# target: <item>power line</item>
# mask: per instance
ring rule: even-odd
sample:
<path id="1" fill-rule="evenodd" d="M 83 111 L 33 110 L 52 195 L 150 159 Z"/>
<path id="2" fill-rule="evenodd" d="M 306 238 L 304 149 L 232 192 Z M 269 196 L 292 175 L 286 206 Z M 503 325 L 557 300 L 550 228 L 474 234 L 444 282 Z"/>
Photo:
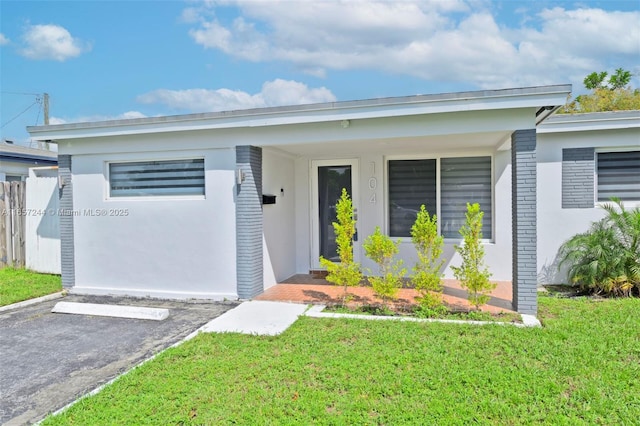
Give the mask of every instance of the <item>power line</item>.
<path id="1" fill-rule="evenodd" d="M 38 93 L 19 92 L 7 91 L 0 91 L 0 93 L 5 94 L 19 95 L 32 96 L 39 96 L 42 94 Z"/>
<path id="2" fill-rule="evenodd" d="M 37 100 L 30 105 L 24 110 L 17 115 L 15 116 L 11 119 L 3 124 L 2 125 L 0 128 L 3 128 L 10 123 L 26 112 L 35 105 L 39 103 L 39 101 Z"/>

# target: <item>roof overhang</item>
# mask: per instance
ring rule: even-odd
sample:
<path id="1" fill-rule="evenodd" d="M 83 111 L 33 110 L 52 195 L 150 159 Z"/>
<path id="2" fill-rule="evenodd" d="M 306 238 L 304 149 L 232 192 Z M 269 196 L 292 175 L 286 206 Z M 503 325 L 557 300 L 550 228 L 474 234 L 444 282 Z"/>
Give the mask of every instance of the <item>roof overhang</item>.
<path id="1" fill-rule="evenodd" d="M 541 134 L 548 133 L 554 133 L 584 131 L 610 130 L 615 129 L 640 128 L 640 110 L 633 110 L 631 111 L 599 112 L 595 113 L 573 114 L 557 114 L 549 118 L 537 128 L 537 133 Z"/>
<path id="2" fill-rule="evenodd" d="M 536 108 L 536 124 L 538 124 L 565 102 L 571 90 L 571 85 L 544 86 L 486 91 L 478 91 L 373 99 L 369 100 L 349 101 L 219 112 L 81 123 L 26 127 L 33 139 L 51 141 L 97 137 L 202 130 L 241 128 L 250 128 L 364 119 L 403 117 L 418 115 L 471 111 L 528 108 Z"/>
<path id="3" fill-rule="evenodd" d="M 15 153 L 0 152 L 0 160 L 10 162 L 31 163 L 35 164 L 52 165 L 57 165 L 57 157 L 32 155 Z"/>

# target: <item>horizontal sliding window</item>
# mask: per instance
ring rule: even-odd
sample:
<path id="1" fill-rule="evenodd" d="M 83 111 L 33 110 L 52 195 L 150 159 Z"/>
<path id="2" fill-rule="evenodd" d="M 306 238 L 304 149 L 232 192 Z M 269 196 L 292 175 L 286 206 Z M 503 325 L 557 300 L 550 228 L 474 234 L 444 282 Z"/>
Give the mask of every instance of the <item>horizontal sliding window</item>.
<path id="1" fill-rule="evenodd" d="M 626 152 L 601 152 L 597 154 L 597 181 L 598 201 L 608 201 L 613 197 L 617 197 L 624 201 L 640 201 L 640 151 L 628 151 Z"/>
<path id="2" fill-rule="evenodd" d="M 435 159 L 405 160 L 389 160 L 388 165 L 389 218 L 390 235 L 394 237 L 409 237 L 411 228 L 422 203 L 430 214 L 439 214 L 438 220 L 441 234 L 447 238 L 460 238 L 459 230 L 466 221 L 466 203 L 479 203 L 484 214 L 483 223 L 483 238 L 492 239 L 492 163 L 490 155 L 481 157 L 459 157 Z M 436 205 L 439 193 L 440 206 Z M 436 183 L 439 175 L 440 186 Z"/>
<path id="3" fill-rule="evenodd" d="M 109 163 L 109 170 L 110 192 L 111 197 L 163 196 L 204 195 L 205 191 L 204 180 L 204 159 L 190 159 L 186 160 L 151 161 L 137 162 Z"/>

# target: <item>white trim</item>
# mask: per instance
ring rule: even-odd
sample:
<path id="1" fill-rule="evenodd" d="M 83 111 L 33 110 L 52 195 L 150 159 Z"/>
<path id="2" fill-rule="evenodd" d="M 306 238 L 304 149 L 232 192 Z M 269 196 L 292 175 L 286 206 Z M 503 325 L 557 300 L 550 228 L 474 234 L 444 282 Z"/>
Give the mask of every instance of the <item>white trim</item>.
<path id="1" fill-rule="evenodd" d="M 408 322 L 431 323 L 436 323 L 468 325 L 488 325 L 513 326 L 521 328 L 526 327 L 542 327 L 540 321 L 533 315 L 529 315 L 521 314 L 522 323 L 505 322 L 495 321 L 461 320 L 457 320 L 433 318 L 420 318 L 404 316 L 387 316 L 360 314 L 352 314 L 340 313 L 322 312 L 327 307 L 324 305 L 314 305 L 302 315 L 317 318 L 330 318 L 353 319 L 380 321 L 395 321 Z"/>
<path id="2" fill-rule="evenodd" d="M 537 127 L 536 132 L 540 134 L 549 133 L 555 133 L 585 131 L 608 130 L 615 129 L 636 128 L 640 127 L 640 111 L 633 111 L 600 112 L 596 113 L 576 114 L 557 114 L 549 118 Z"/>
<path id="3" fill-rule="evenodd" d="M 431 95 L 424 95 L 316 104 L 197 114 L 119 120 L 42 126 L 29 126 L 27 130 L 35 140 L 49 140 L 54 141 L 102 136 L 108 136 L 232 128 L 244 128 L 314 123 L 351 121 L 363 119 L 394 117 L 452 112 L 530 108 L 536 109 L 564 104 L 571 89 L 571 85 L 556 85 L 486 91 L 477 91 Z"/>
<path id="4" fill-rule="evenodd" d="M 358 214 L 358 209 L 360 204 L 359 191 L 359 181 L 360 177 L 359 170 L 359 158 L 352 158 L 350 159 L 341 159 L 311 160 L 309 165 L 310 183 L 310 192 L 311 196 L 310 203 L 311 244 L 310 251 L 310 264 L 312 269 L 322 269 L 319 263 L 319 221 L 318 217 L 319 213 L 318 198 L 318 167 L 331 166 L 341 166 L 346 165 L 351 166 L 352 192 L 351 197 L 356 218 Z M 358 240 L 353 242 L 354 262 L 360 262 L 360 249 L 362 237 L 360 232 Z M 356 229 L 359 228 L 356 221 Z"/>

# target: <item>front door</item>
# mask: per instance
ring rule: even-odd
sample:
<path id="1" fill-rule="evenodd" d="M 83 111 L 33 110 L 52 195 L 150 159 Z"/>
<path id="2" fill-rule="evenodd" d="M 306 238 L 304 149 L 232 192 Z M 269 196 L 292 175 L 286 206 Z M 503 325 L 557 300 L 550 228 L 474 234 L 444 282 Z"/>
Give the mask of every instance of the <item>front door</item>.
<path id="1" fill-rule="evenodd" d="M 357 160 L 323 160 L 312 162 L 311 172 L 312 180 L 312 252 L 311 266 L 316 269 L 320 267 L 319 260 L 320 256 L 333 261 L 338 261 L 336 238 L 332 223 L 336 221 L 336 204 L 341 195 L 342 189 L 346 189 L 352 200 L 354 208 L 354 216 L 357 221 L 357 189 L 356 180 L 358 175 L 357 168 Z M 359 242 L 354 240 L 354 260 L 359 261 Z"/>

